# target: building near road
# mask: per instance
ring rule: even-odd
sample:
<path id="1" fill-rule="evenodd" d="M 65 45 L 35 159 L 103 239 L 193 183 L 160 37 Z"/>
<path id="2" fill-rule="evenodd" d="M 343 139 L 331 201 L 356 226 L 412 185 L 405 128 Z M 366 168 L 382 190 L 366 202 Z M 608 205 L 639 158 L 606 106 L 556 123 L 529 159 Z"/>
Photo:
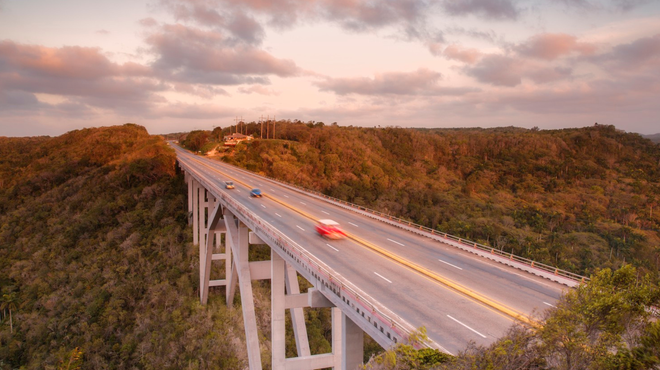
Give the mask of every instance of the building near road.
<path id="1" fill-rule="evenodd" d="M 234 146 L 243 141 L 250 141 L 254 139 L 251 135 L 244 135 L 239 133 L 235 133 L 230 135 L 224 136 L 223 140 L 225 146 Z"/>

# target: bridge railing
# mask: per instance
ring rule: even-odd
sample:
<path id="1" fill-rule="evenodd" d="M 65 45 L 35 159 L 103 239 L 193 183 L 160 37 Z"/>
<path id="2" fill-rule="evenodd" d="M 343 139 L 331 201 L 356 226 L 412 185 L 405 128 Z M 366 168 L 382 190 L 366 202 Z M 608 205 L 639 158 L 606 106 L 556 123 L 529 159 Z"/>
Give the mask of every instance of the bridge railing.
<path id="1" fill-rule="evenodd" d="M 344 294 L 353 297 L 353 301 L 363 307 L 364 312 L 369 311 L 374 318 L 378 318 L 381 322 L 389 324 L 389 328 L 405 341 L 415 332 L 416 328 L 372 297 L 360 289 L 297 243 L 227 194 L 215 184 L 205 181 L 201 175 L 192 167 L 179 161 L 180 165 L 187 171 L 197 174 L 197 180 L 217 197 L 236 215 L 253 231 L 261 237 L 266 236 L 271 243 L 286 249 L 326 278 L 326 280 L 338 286 L 341 292 L 333 292 L 337 294 Z M 429 347 L 439 347 L 430 341 L 424 344 Z"/>
<path id="2" fill-rule="evenodd" d="M 268 176 L 260 175 L 270 180 L 295 189 L 318 196 L 347 207 L 365 212 L 388 220 L 402 226 L 406 226 L 417 231 L 423 232 L 457 242 L 465 246 L 477 249 L 530 267 L 538 270 L 547 272 L 577 282 L 584 282 L 589 280 L 589 278 L 578 274 L 520 256 L 489 246 L 424 226 L 415 223 L 409 220 L 402 219 L 385 213 L 329 196 L 320 192 Z M 250 171 L 234 166 L 240 170 L 250 173 Z"/>

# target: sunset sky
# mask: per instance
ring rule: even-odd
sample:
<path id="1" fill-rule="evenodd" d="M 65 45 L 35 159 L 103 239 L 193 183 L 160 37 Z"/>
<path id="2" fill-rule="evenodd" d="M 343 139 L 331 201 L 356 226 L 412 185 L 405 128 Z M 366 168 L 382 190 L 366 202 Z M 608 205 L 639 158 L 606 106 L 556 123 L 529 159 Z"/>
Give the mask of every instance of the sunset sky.
<path id="1" fill-rule="evenodd" d="M 335 122 L 343 126 L 460 127 L 514 126 L 546 129 L 611 124 L 623 130 L 645 134 L 660 133 L 660 0 L 167 0 L 0 0 L 0 136 L 58 135 L 74 129 L 135 122 L 144 126 L 153 134 L 229 126 L 237 115 L 248 121 L 257 121 L 261 115 L 293 120 Z"/>

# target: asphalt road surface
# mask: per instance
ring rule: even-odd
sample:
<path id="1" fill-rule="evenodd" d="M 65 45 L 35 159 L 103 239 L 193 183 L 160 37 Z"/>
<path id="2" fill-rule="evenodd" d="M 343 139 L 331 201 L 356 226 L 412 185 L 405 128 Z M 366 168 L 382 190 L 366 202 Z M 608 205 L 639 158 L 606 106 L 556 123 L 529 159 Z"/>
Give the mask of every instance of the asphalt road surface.
<path id="1" fill-rule="evenodd" d="M 193 166 L 224 190 L 224 181 L 233 181 L 236 189 L 225 189 L 228 194 L 281 231 L 390 310 L 416 327 L 426 327 L 429 337 L 449 352 L 455 354 L 464 349 L 469 341 L 482 345 L 490 344 L 505 333 L 517 321 L 502 311 L 485 304 L 469 294 L 461 293 L 383 255 L 350 238 L 339 240 L 328 240 L 319 236 L 315 230 L 315 219 L 331 219 L 340 223 L 344 231 L 426 269 L 491 301 L 525 315 L 538 315 L 556 302 L 567 287 L 559 284 L 469 253 L 452 246 L 420 236 L 351 211 L 227 164 L 197 156 L 172 144 L 179 159 Z M 259 188 L 267 196 L 260 198 L 250 197 L 251 188 Z M 296 210 L 312 217 L 307 217 Z"/>

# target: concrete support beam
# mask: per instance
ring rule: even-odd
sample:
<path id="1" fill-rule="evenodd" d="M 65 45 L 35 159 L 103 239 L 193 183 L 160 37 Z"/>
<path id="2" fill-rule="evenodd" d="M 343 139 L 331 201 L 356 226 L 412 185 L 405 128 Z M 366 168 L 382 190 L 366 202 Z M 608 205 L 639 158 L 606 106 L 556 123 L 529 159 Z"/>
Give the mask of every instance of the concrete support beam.
<path id="1" fill-rule="evenodd" d="M 250 232 L 249 235 L 249 243 L 252 244 L 266 244 L 259 236 L 252 232 Z"/>
<path id="2" fill-rule="evenodd" d="M 247 345 L 249 366 L 250 370 L 262 370 L 260 350 L 256 320 L 253 292 L 248 257 L 249 246 L 248 241 L 248 230 L 246 226 L 242 224 L 237 226 L 233 215 L 227 211 L 224 218 L 227 229 L 228 240 L 234 255 L 234 272 L 238 279 Z M 228 212 L 231 217 L 226 217 Z M 228 304 L 232 301 L 227 300 Z M 233 301 L 233 292 L 231 296 Z"/>
<path id="3" fill-rule="evenodd" d="M 197 181 L 193 180 L 192 206 L 193 218 L 193 245 L 199 245 L 199 231 L 200 225 L 199 227 L 200 222 L 199 217 L 199 193 L 200 189 L 199 185 Z"/>
<path id="4" fill-rule="evenodd" d="M 275 251 L 271 249 L 271 333 L 272 355 L 272 370 L 285 369 L 286 364 L 285 329 L 285 262 Z"/>
<path id="5" fill-rule="evenodd" d="M 208 297 L 210 284 L 210 276 L 213 254 L 213 250 L 216 241 L 214 240 L 213 236 L 216 235 L 215 230 L 221 219 L 222 213 L 222 206 L 213 198 L 212 206 L 213 210 L 210 214 L 210 220 L 208 226 L 208 231 L 207 235 L 211 236 L 207 238 L 204 248 L 200 247 L 200 295 L 201 303 L 205 305 L 208 301 Z M 219 239 L 220 234 L 217 234 Z"/>
<path id="6" fill-rule="evenodd" d="M 331 308 L 332 334 L 332 351 L 334 362 L 333 368 L 339 369 L 341 365 L 342 355 L 342 340 L 343 336 L 342 331 L 342 318 L 343 314 L 340 308 L 336 307 Z"/>
<path id="7" fill-rule="evenodd" d="M 233 248 L 232 245 L 238 245 L 238 235 L 237 231 L 230 233 L 229 231 L 230 225 L 234 225 L 232 230 L 237 230 L 236 227 L 234 215 L 225 208 L 224 213 L 225 225 L 227 230 L 226 239 L 226 245 L 225 252 L 230 255 L 225 266 L 227 272 L 226 279 L 228 283 L 226 291 L 226 300 L 228 307 L 232 307 L 238 280 L 236 261 L 235 262 L 236 256 L 232 260 L 231 256 Z"/>
<path id="8" fill-rule="evenodd" d="M 226 284 L 226 280 L 224 279 L 221 279 L 217 280 L 211 280 L 209 281 L 209 285 L 210 287 L 221 286 L 225 286 Z"/>
<path id="9" fill-rule="evenodd" d="M 294 335 L 297 349 L 297 355 L 300 357 L 305 357 L 311 355 L 306 326 L 304 313 L 302 307 L 290 308 L 291 321 L 293 326 Z M 286 264 L 285 274 L 286 280 L 286 289 L 288 296 L 293 296 L 301 294 L 296 270 L 288 264 Z"/>
<path id="10" fill-rule="evenodd" d="M 188 191 L 188 206 L 187 211 L 189 216 L 187 217 L 188 225 L 191 225 L 192 221 L 191 216 L 192 216 L 193 208 L 193 184 L 194 180 L 191 175 L 187 172 L 185 172 L 185 177 L 187 185 Z"/>
<path id="11" fill-rule="evenodd" d="M 317 308 L 328 307 L 335 307 L 335 305 L 330 301 L 320 292 L 315 288 L 309 288 L 308 291 L 308 303 L 309 307 Z"/>
<path id="12" fill-rule="evenodd" d="M 293 294 L 295 295 L 287 294 L 285 297 L 285 309 L 310 307 L 308 303 L 308 293 L 302 294 Z"/>
<path id="13" fill-rule="evenodd" d="M 341 314 L 342 328 L 341 333 L 342 337 L 341 341 L 342 349 L 342 357 L 341 362 L 342 366 L 342 370 L 352 370 L 357 369 L 363 362 L 364 351 L 363 347 L 364 333 L 361 328 L 357 325 L 348 317 L 343 313 Z"/>
<path id="14" fill-rule="evenodd" d="M 252 280 L 267 280 L 271 278 L 271 261 L 256 261 L 254 262 L 249 262 L 249 266 Z"/>
<path id="15" fill-rule="evenodd" d="M 331 353 L 325 354 L 306 356 L 304 357 L 286 358 L 286 370 L 307 370 L 314 369 L 331 368 L 335 366 L 334 359 L 334 355 Z"/>

